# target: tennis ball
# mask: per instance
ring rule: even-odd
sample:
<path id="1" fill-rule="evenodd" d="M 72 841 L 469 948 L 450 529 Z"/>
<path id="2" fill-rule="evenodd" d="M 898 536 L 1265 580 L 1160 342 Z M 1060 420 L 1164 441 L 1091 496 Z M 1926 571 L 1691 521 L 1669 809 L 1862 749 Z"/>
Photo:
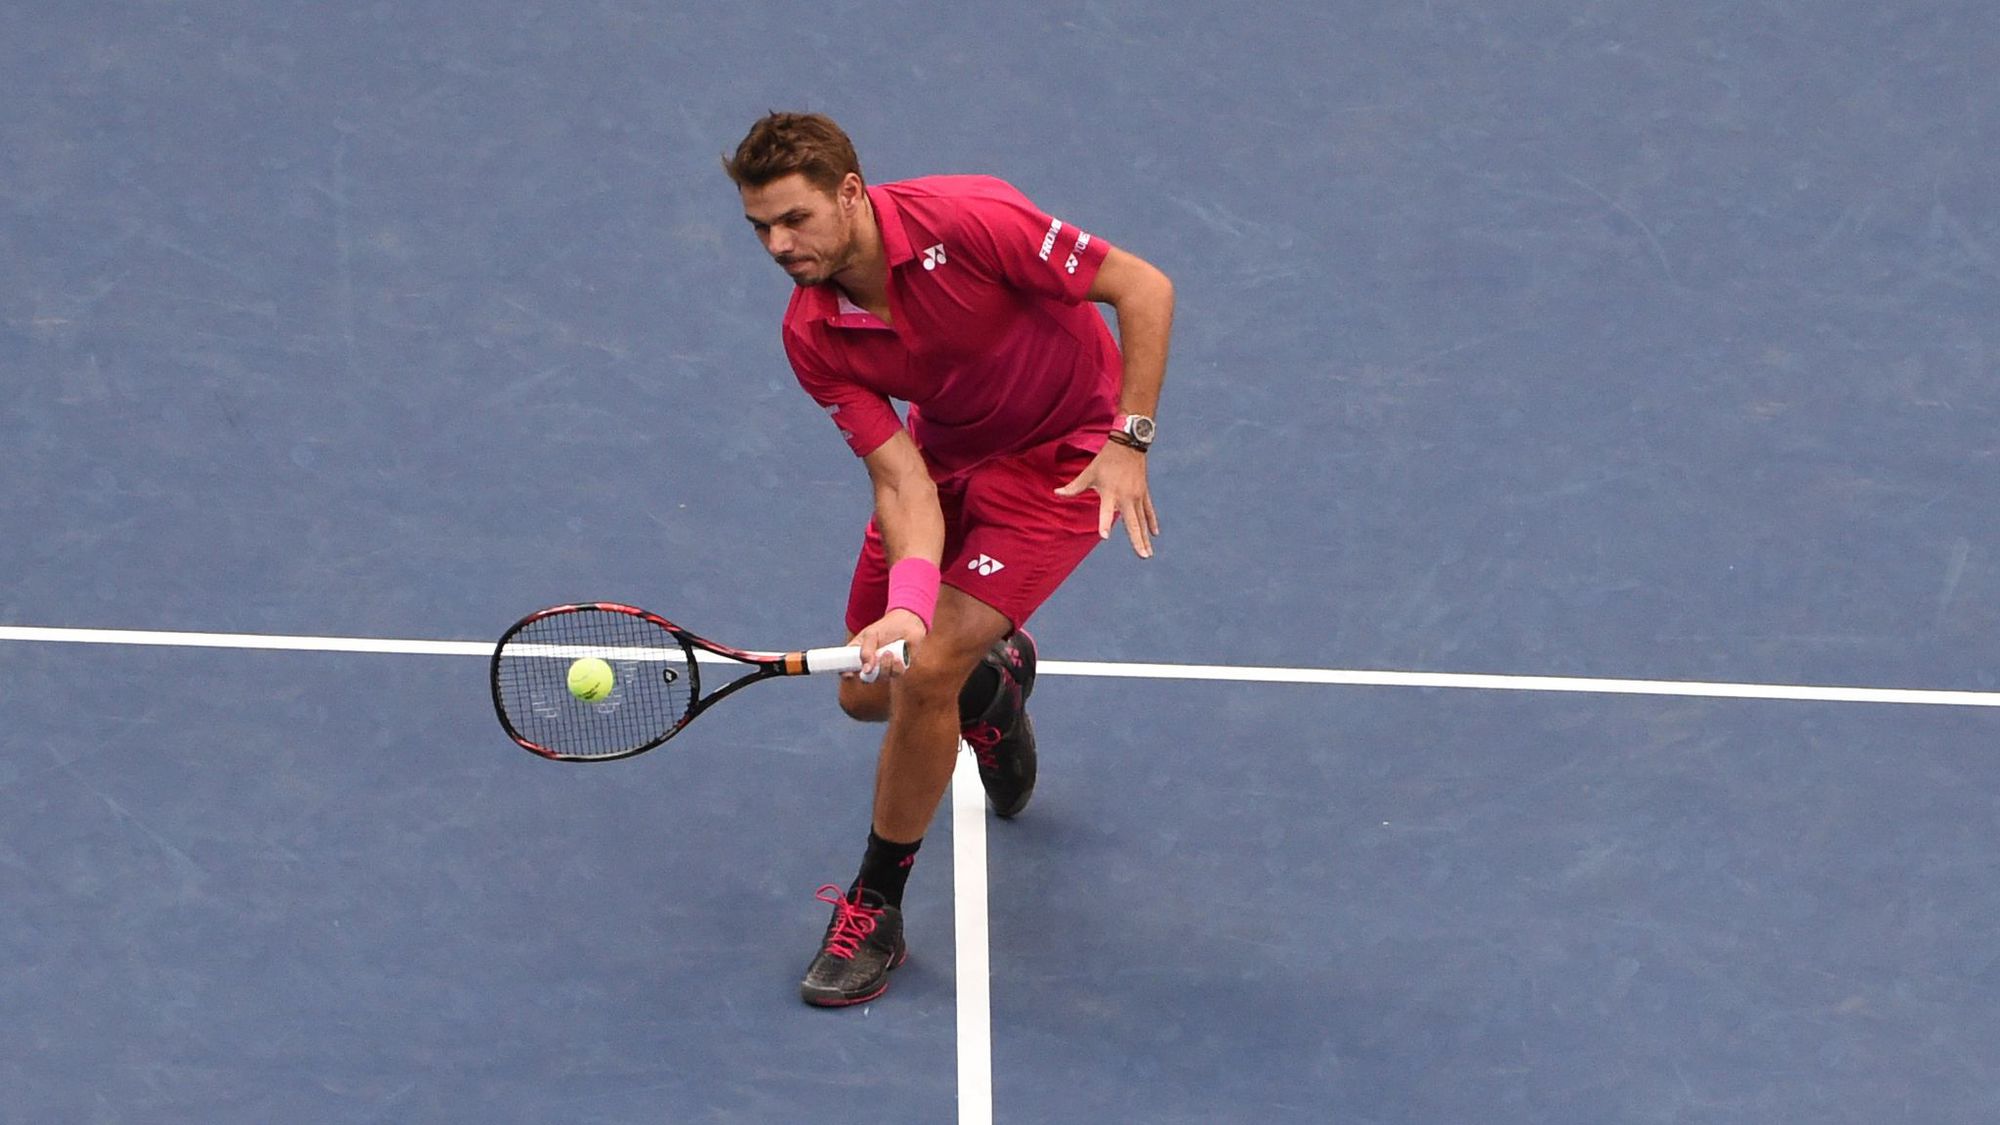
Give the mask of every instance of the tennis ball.
<path id="1" fill-rule="evenodd" d="M 592 657 L 575 660 L 568 669 L 567 682 L 570 692 L 578 699 L 587 702 L 601 701 L 611 693 L 615 684 L 615 677 L 611 666 L 601 658 Z"/>

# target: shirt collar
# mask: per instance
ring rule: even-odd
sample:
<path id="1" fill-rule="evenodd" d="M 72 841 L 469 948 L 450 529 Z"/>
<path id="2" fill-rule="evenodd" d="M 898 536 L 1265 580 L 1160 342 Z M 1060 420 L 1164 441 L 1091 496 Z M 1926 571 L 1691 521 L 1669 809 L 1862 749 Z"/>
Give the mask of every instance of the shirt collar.
<path id="1" fill-rule="evenodd" d="M 830 282 L 808 288 L 802 295 L 811 316 L 843 328 L 888 328 L 884 323 L 849 300 L 836 284 Z M 883 240 L 886 264 L 892 269 L 915 259 L 915 254 L 906 231 L 902 214 L 891 194 L 884 187 L 874 186 L 867 189 L 879 232 Z"/>
<path id="2" fill-rule="evenodd" d="M 836 328 L 887 329 L 888 325 L 847 298 L 837 285 L 828 283 L 802 291 L 801 298 L 807 302 L 806 311 L 810 319 L 822 321 Z"/>

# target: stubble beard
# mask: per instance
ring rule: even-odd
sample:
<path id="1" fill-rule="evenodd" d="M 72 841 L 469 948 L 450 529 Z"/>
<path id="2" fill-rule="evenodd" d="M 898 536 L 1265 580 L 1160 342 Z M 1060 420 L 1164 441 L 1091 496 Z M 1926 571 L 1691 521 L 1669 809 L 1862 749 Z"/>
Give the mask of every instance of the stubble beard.
<path id="1" fill-rule="evenodd" d="M 828 262 L 824 273 L 813 272 L 799 275 L 790 275 L 797 288 L 808 288 L 829 282 L 850 267 L 858 256 L 857 240 L 853 229 L 850 225 L 846 240 L 838 254 Z"/>

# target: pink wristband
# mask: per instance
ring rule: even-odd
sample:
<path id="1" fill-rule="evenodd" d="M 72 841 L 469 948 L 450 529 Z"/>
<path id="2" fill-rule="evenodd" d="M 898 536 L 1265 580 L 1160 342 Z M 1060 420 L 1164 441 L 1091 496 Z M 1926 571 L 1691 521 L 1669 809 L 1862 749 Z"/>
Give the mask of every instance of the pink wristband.
<path id="1" fill-rule="evenodd" d="M 906 609 L 918 616 L 928 630 L 931 626 L 939 593 L 941 574 L 938 565 L 921 557 L 910 557 L 899 561 L 890 567 L 886 609 Z"/>

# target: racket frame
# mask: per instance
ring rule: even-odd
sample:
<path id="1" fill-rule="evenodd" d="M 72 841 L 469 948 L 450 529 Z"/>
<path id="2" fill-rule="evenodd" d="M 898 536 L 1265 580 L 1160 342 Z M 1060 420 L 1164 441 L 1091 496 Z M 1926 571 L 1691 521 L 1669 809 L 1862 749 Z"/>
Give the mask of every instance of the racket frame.
<path id="1" fill-rule="evenodd" d="M 747 685 L 768 679 L 831 672 L 857 671 L 860 667 L 859 648 L 851 646 L 779 652 L 765 652 L 740 649 L 707 639 L 655 613 L 622 602 L 573 602 L 549 607 L 527 615 L 508 628 L 496 644 L 489 665 L 489 684 L 496 715 L 511 741 L 542 758 L 567 762 L 601 762 L 621 760 L 652 750 L 676 736 L 701 713 Z M 689 704 L 680 718 L 667 730 L 638 747 L 613 753 L 586 755 L 568 754 L 532 741 L 516 728 L 502 700 L 501 669 L 508 645 L 526 629 L 551 617 L 590 611 L 628 615 L 657 627 L 679 644 L 687 657 Z M 750 667 L 751 671 L 708 695 L 703 694 L 698 650 Z M 903 654 L 900 640 L 893 646 L 900 660 Z"/>

